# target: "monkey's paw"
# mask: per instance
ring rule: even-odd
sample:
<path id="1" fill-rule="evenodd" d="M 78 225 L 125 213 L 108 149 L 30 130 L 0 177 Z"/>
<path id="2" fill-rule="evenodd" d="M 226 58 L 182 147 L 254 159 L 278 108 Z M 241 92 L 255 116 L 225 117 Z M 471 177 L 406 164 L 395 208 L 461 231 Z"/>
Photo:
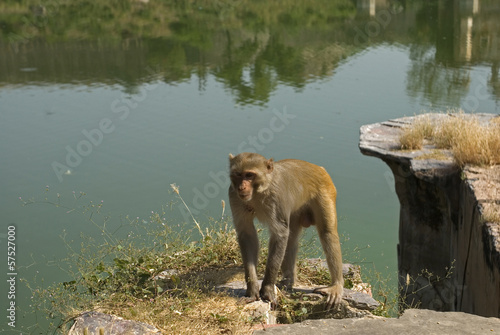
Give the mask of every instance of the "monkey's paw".
<path id="1" fill-rule="evenodd" d="M 330 309 L 333 307 L 338 307 L 342 299 L 343 293 L 343 286 L 339 284 L 336 285 L 334 285 L 323 288 L 318 288 L 314 290 L 315 293 L 319 293 L 326 296 L 326 309 Z"/>
<path id="2" fill-rule="evenodd" d="M 250 301 L 255 301 L 259 300 L 260 296 L 259 295 L 259 286 L 257 282 L 247 282 L 247 288 L 245 296 L 252 300 Z"/>
<path id="3" fill-rule="evenodd" d="M 276 293 L 276 288 L 274 284 L 270 284 L 268 285 L 263 285 L 261 288 L 260 292 L 260 296 L 263 301 L 269 301 L 271 304 L 271 308 L 273 309 L 275 308 L 277 304 Z"/>

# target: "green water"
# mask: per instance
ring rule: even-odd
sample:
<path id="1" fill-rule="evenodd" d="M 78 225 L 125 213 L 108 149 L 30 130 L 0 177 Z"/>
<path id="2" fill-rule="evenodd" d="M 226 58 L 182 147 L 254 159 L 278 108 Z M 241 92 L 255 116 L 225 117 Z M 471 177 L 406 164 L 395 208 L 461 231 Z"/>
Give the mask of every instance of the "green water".
<path id="1" fill-rule="evenodd" d="M 226 199 L 228 154 L 252 150 L 274 159 L 295 158 L 313 162 L 328 169 L 338 189 L 339 232 L 344 235 L 345 261 L 355 258 L 367 268 L 379 271 L 396 286 L 396 248 L 398 232 L 398 203 L 389 169 L 380 160 L 362 156 L 358 150 L 359 126 L 431 110 L 463 109 L 468 112 L 497 112 L 500 87 L 498 80 L 500 7 L 495 1 L 330 1 L 153 1 L 48 1 L 6 0 L 0 6 L 0 183 L 1 204 L 0 249 L 7 254 L 8 227 L 15 226 L 17 278 L 44 280 L 45 285 L 67 279 L 56 263 L 68 253 L 61 235 L 78 243 L 81 232 L 98 237 L 100 232 L 81 216 L 62 208 L 39 204 L 22 207 L 19 198 L 58 201 L 73 205 L 73 192 L 88 194 L 78 203 L 104 203 L 102 210 L 109 215 L 108 227 L 112 230 L 120 226 L 120 219 L 126 215 L 146 221 L 150 213 L 170 204 L 166 219 L 175 226 L 191 220 L 169 187 L 173 182 L 179 186 L 183 197 L 200 223 L 221 214 L 221 200 Z M 19 280 L 16 285 L 17 321 L 15 330 L 7 325 L 2 328 L 11 332 L 42 321 L 21 313 L 29 310 L 30 293 Z M 6 311 L 9 286 L 0 284 L 1 310 Z M 7 255 L 0 264 L 7 278 Z"/>

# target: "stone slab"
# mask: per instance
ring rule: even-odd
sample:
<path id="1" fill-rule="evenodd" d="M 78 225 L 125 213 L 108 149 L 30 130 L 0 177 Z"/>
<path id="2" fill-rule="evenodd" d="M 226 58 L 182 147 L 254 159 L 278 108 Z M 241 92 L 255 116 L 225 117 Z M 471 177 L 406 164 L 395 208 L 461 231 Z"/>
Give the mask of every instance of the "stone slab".
<path id="1" fill-rule="evenodd" d="M 278 335 L 311 334 L 317 335 L 326 334 L 346 334 L 358 335 L 362 334 L 379 335 L 392 335 L 396 334 L 415 335 L 419 334 L 451 335 L 500 334 L 500 319 L 496 318 L 487 318 L 460 312 L 440 312 L 425 310 L 407 309 L 400 318 L 396 319 L 379 318 L 373 319 L 366 318 L 356 319 L 343 319 L 339 320 L 335 319 L 308 320 L 298 324 L 286 325 L 282 325 L 255 331 L 254 334 Z"/>

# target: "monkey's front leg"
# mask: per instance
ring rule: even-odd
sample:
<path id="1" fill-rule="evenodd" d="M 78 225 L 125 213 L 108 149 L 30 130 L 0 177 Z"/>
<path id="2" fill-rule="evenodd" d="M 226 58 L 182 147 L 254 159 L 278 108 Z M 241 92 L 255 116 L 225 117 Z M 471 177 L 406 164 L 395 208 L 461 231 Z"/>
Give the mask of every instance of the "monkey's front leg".
<path id="1" fill-rule="evenodd" d="M 276 304 L 275 286 L 279 270 L 283 261 L 287 245 L 289 231 L 287 226 L 280 222 L 281 223 L 274 223 L 270 225 L 271 233 L 269 244 L 269 250 L 265 273 L 260 292 L 260 296 L 262 300 L 270 301 L 274 307 Z"/>
<path id="2" fill-rule="evenodd" d="M 245 270 L 245 277 L 247 285 L 246 296 L 254 300 L 259 300 L 259 292 L 258 279 L 256 270 L 258 258 L 259 243 L 257 233 L 253 224 L 250 222 L 242 227 L 238 227 L 237 232 L 238 240 Z"/>

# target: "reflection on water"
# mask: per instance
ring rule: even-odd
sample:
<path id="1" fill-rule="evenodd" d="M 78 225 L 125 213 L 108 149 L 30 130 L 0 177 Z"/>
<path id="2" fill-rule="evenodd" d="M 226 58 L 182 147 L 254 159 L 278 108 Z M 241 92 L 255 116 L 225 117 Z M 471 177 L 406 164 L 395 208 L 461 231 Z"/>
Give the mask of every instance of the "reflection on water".
<path id="1" fill-rule="evenodd" d="M 47 266 L 47 260 L 62 258 L 67 252 L 58 236 L 65 230 L 69 239 L 79 240 L 79 233 L 97 234 L 85 219 L 42 206 L 20 207 L 18 197 L 34 197 L 49 184 L 50 191 L 71 199 L 72 191 L 89 193 L 89 200 L 103 200 L 113 219 L 107 224 L 120 226 L 120 214 L 143 217 L 174 199 L 168 185 L 175 183 L 199 220 L 220 214 L 220 200 L 226 198 L 227 155 L 247 148 L 277 159 L 301 158 L 323 166 L 330 172 L 339 191 L 340 232 L 346 236 L 344 258 L 352 260 L 349 250 L 360 249 L 359 262 L 390 276 L 395 276 L 398 210 L 392 175 L 386 166 L 357 152 L 360 125 L 433 109 L 462 108 L 468 111 L 495 112 L 500 92 L 498 76 L 499 53 L 500 5 L 495 1 L 478 0 L 404 1 L 374 0 L 221 1 L 57 0 L 3 0 L 0 5 L 0 157 L 2 228 L 0 242 L 8 224 L 16 223 L 22 276 L 31 279 L 38 270 L 47 283 L 63 280 L 65 274 Z M 172 220 L 190 220 L 181 206 L 173 205 Z M 0 285 L 0 296 L 6 288 Z"/>
<path id="2" fill-rule="evenodd" d="M 240 1 L 235 4 L 211 3 L 120 1 L 120 7 L 112 3 L 94 4 L 83 0 L 61 5 L 55 0 L 43 7 L 8 5 L 8 0 L 3 6 L 10 9 L 1 14 L 0 81 L 3 85 L 31 83 L 38 84 L 62 84 L 83 83 L 88 85 L 120 83 L 127 92 L 134 93 L 133 88 L 149 80 L 151 69 L 162 74 L 165 83 L 180 83 L 196 75 L 202 91 L 209 74 L 221 81 L 239 104 L 265 104 L 280 83 L 299 89 L 309 82 L 333 76 L 339 64 L 369 47 L 383 42 L 409 47 L 412 63 L 407 73 L 408 95 L 426 99 L 434 106 L 458 106 L 467 93 L 470 80 L 466 67 L 477 63 L 492 67 L 488 90 L 498 96 L 498 37 L 500 5 L 492 1 L 388 1 L 381 0 L 345 1 L 315 1 L 313 7 L 309 1 L 275 4 Z"/>

